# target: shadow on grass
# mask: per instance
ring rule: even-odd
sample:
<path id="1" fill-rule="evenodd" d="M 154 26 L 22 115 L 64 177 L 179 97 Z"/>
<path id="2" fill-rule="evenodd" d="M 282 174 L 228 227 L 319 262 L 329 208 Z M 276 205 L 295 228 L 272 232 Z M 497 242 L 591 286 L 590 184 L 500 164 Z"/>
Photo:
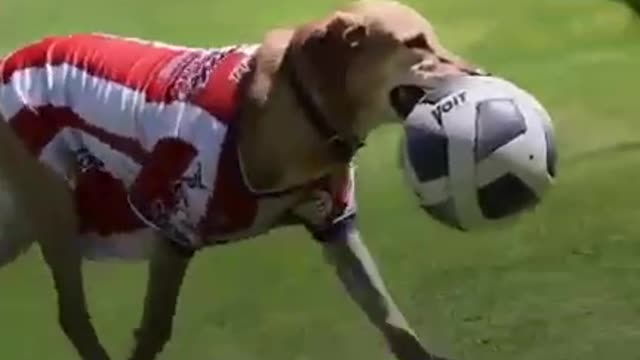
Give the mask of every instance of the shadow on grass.
<path id="1" fill-rule="evenodd" d="M 640 0 L 616 0 L 623 3 L 624 3 L 634 11 L 636 15 L 640 17 Z"/>

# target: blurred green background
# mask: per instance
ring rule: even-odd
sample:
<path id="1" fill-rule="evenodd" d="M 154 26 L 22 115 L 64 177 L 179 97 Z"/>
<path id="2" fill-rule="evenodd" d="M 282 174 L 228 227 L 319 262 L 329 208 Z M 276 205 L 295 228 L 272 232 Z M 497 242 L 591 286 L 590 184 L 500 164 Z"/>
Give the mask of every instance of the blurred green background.
<path id="1" fill-rule="evenodd" d="M 516 226 L 467 236 L 445 229 L 420 213 L 402 184 L 395 151 L 400 131 L 396 126 L 377 131 L 359 159 L 358 193 L 363 232 L 400 306 L 419 333 L 434 349 L 463 359 L 532 360 L 640 359 L 640 154 L 615 145 L 637 140 L 640 133 L 640 21 L 625 3 L 605 0 L 431 0 L 409 1 L 433 21 L 447 46 L 495 73 L 510 78 L 540 97 L 555 119 L 561 153 L 560 174 L 557 187 L 538 210 Z M 235 246 L 210 250 L 198 256 L 185 285 L 175 326 L 175 336 L 161 359 L 289 360 L 344 359 L 391 360 L 378 335 L 345 296 L 321 258 L 318 248 L 301 229 L 290 229 Z M 268 28 L 298 23 L 324 13 L 343 1 L 167 0 L 3 0 L 0 4 L 0 54 L 44 35 L 84 31 L 99 31 L 199 46 L 214 46 L 257 41 Z M 51 281 L 37 250 L 0 272 L 0 360 L 75 360 L 74 353 L 57 326 Z M 87 264 L 87 287 L 95 322 L 114 359 L 123 359 L 131 344 L 131 331 L 139 319 L 146 271 L 143 265 Z"/>

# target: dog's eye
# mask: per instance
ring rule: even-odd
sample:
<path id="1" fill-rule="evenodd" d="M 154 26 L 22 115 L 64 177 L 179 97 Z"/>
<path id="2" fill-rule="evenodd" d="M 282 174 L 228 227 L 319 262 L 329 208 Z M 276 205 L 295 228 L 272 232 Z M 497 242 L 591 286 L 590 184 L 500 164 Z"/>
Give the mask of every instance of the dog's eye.
<path id="1" fill-rule="evenodd" d="M 430 49 L 425 35 L 423 34 L 419 34 L 406 40 L 402 43 L 407 47 L 411 49 L 422 50 Z"/>

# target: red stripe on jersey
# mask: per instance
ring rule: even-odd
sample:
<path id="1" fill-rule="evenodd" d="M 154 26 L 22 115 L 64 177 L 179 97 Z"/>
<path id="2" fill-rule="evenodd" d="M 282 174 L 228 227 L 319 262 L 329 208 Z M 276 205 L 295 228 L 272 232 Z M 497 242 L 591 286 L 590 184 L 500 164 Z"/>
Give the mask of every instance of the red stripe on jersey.
<path id="1" fill-rule="evenodd" d="M 132 198 L 139 209 L 146 211 L 146 207 L 154 201 L 159 200 L 166 204 L 172 203 L 173 186 L 181 177 L 186 170 L 193 159 L 197 154 L 197 150 L 194 146 L 176 138 L 166 138 L 158 141 L 144 166 L 137 176 L 130 190 Z"/>
<path id="2" fill-rule="evenodd" d="M 45 65 L 47 61 L 47 50 L 52 43 L 56 41 L 57 38 L 52 37 L 50 38 L 46 38 L 36 43 L 30 44 L 11 54 L 0 62 L 0 84 L 5 84 L 10 82 L 12 76 L 15 72 L 32 67 L 41 67 Z"/>
<path id="3" fill-rule="evenodd" d="M 240 167 L 234 129 L 229 130 L 221 155 L 214 187 L 214 191 L 207 205 L 207 211 L 202 223 L 200 224 L 202 233 L 211 236 L 218 236 L 250 228 L 254 221 L 258 210 L 258 199 L 246 186 Z"/>
<path id="4" fill-rule="evenodd" d="M 56 66 L 66 64 L 84 71 L 93 76 L 120 84 L 127 87 L 144 93 L 149 102 L 167 102 L 167 90 L 171 84 L 171 79 L 158 76 L 162 69 L 170 63 L 172 59 L 186 51 L 154 46 L 149 43 L 91 34 L 81 34 L 72 36 L 48 38 L 19 50 L 3 60 L 1 76 L 2 82 L 6 84 L 15 72 L 29 68 L 39 68 L 47 66 Z"/>
<path id="5" fill-rule="evenodd" d="M 70 108 L 58 107 L 47 105 L 36 109 L 22 108 L 10 121 L 10 125 L 32 154 L 39 156 L 44 147 L 61 131 L 65 128 L 76 129 L 96 138 L 114 149 L 128 156 L 141 165 L 149 155 L 138 141 L 134 139 L 114 134 L 105 130 L 86 121 L 76 114 Z"/>
<path id="6" fill-rule="evenodd" d="M 98 169 L 91 169 L 77 176 L 73 195 L 75 205 L 79 220 L 79 232 L 84 233 L 93 232 L 105 236 L 117 233 L 122 233 L 144 228 L 145 225 L 132 210 L 129 204 L 127 190 L 123 182 L 104 170 Z"/>

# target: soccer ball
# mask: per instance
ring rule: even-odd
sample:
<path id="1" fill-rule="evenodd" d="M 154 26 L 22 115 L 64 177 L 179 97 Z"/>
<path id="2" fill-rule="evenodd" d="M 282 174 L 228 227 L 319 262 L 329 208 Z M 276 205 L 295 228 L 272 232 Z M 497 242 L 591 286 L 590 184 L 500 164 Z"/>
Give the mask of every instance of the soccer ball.
<path id="1" fill-rule="evenodd" d="M 466 76 L 449 79 L 435 89 L 424 90 L 413 86 L 414 95 L 417 88 L 421 90 L 419 99 L 410 110 L 404 125 L 404 136 L 401 148 L 401 162 L 406 180 L 419 199 L 421 207 L 435 219 L 451 227 L 466 231 L 507 219 L 537 205 L 552 183 L 556 173 L 556 149 L 551 119 L 544 107 L 529 93 L 504 79 L 486 76 Z"/>

